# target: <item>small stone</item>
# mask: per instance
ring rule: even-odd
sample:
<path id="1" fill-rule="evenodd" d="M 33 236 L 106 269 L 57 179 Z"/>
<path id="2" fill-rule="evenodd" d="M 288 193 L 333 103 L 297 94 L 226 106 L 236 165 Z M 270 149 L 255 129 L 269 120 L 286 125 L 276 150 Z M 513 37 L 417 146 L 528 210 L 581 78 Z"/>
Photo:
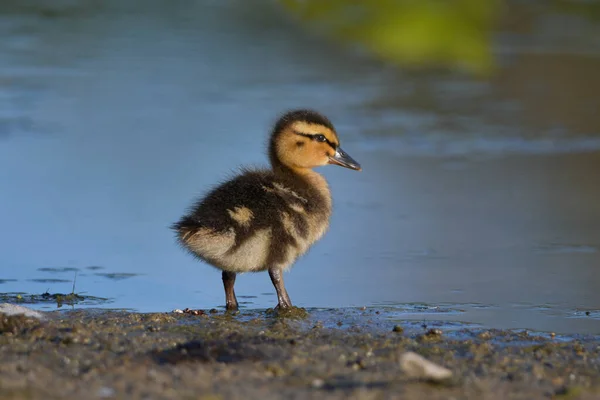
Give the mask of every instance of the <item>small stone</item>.
<path id="1" fill-rule="evenodd" d="M 443 332 L 440 329 L 434 328 L 430 329 L 426 332 L 426 335 L 431 337 L 434 336 L 441 336 Z"/>
<path id="2" fill-rule="evenodd" d="M 173 310 L 173 313 L 179 314 L 183 314 L 184 312 L 184 311 L 180 309 L 177 309 Z"/>
<path id="3" fill-rule="evenodd" d="M 311 383 L 311 386 L 318 389 L 323 387 L 325 383 L 323 379 L 317 378 L 318 379 L 314 379 Z"/>
<path id="4" fill-rule="evenodd" d="M 209 312 L 210 314 L 214 314 L 218 313 L 218 310 L 214 308 L 212 309 L 210 309 Z"/>
<path id="5" fill-rule="evenodd" d="M 481 332 L 478 336 L 479 339 L 484 340 L 490 340 L 492 336 L 490 332 L 488 331 L 483 331 L 485 332 Z"/>
<path id="6" fill-rule="evenodd" d="M 405 374 L 410 377 L 436 382 L 441 382 L 450 379 L 452 376 L 452 371 L 446 368 L 436 364 L 413 352 L 406 352 L 400 356 L 400 367 Z"/>
<path id="7" fill-rule="evenodd" d="M 41 320 L 45 318 L 43 314 L 39 312 L 29 308 L 22 306 L 13 304 L 5 303 L 0 303 L 0 314 L 13 315 L 23 315 L 26 317 L 36 318 Z"/>
<path id="8" fill-rule="evenodd" d="M 105 387 L 100 388 L 97 393 L 97 396 L 101 398 L 109 398 L 114 396 L 115 394 L 115 390 L 109 387 L 103 386 Z"/>
<path id="9" fill-rule="evenodd" d="M 205 312 L 202 310 L 196 310 L 188 308 L 185 308 L 183 311 L 183 313 L 193 315 L 205 315 Z"/>
<path id="10" fill-rule="evenodd" d="M 396 325 L 394 326 L 392 331 L 395 332 L 399 333 L 403 333 L 404 331 L 403 327 L 399 325 Z"/>
<path id="11" fill-rule="evenodd" d="M 560 387 L 565 385 L 565 379 L 562 377 L 556 377 L 552 379 L 552 384 L 557 387 Z"/>

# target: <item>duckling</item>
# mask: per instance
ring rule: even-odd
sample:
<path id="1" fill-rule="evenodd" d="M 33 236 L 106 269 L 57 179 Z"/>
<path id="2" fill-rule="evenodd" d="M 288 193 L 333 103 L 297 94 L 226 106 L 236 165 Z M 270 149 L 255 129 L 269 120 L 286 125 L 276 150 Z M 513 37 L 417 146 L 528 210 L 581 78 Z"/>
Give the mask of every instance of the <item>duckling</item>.
<path id="1" fill-rule="evenodd" d="M 278 309 L 292 308 L 292 303 L 286 290 L 282 273 L 290 268 L 298 257 L 304 254 L 328 229 L 332 206 L 331 194 L 327 182 L 323 176 L 312 170 L 316 167 L 332 164 L 360 171 L 362 166 L 341 149 L 337 133 L 329 119 L 313 110 L 296 110 L 285 113 L 276 123 L 269 139 L 268 152 L 271 169 L 255 170 L 243 169 L 241 174 L 215 188 L 193 205 L 189 212 L 172 226 L 181 245 L 198 258 L 221 270 L 227 310 L 238 310 L 238 304 L 234 288 L 237 273 L 267 271 L 278 296 Z"/>

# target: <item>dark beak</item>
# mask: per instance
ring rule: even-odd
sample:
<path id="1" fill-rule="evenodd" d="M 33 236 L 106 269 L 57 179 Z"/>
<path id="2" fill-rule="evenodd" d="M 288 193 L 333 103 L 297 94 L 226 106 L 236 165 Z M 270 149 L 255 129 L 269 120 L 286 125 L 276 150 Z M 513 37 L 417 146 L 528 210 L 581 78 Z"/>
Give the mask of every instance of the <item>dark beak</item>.
<path id="1" fill-rule="evenodd" d="M 336 152 L 333 157 L 329 157 L 329 164 L 333 164 L 348 168 L 359 171 L 363 170 L 358 162 L 357 162 L 351 157 L 340 148 L 342 147 L 337 147 Z"/>

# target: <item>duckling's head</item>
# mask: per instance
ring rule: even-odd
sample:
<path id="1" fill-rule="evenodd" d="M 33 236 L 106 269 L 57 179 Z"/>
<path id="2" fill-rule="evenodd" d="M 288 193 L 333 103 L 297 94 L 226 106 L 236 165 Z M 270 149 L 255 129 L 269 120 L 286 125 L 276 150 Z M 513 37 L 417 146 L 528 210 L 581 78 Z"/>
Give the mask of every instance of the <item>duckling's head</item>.
<path id="1" fill-rule="evenodd" d="M 294 170 L 303 170 L 330 164 L 338 165 L 355 170 L 361 170 L 361 165 L 341 149 L 338 136 L 332 123 L 324 116 L 312 110 L 294 110 L 284 114 L 276 123 L 271 136 L 269 146 L 269 155 L 271 163 L 274 168 L 283 165 Z"/>

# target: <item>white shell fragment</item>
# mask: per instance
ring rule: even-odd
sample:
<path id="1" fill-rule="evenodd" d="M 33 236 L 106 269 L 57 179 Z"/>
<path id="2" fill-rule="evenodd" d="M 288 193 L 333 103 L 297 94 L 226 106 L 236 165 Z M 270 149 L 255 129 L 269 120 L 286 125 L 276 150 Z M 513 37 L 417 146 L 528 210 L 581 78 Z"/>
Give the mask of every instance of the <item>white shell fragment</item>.
<path id="1" fill-rule="evenodd" d="M 184 313 L 183 310 L 179 309 L 176 309 L 171 312 L 178 314 L 182 314 Z"/>
<path id="2" fill-rule="evenodd" d="M 0 303 L 0 313 L 8 315 L 23 315 L 27 317 L 36 318 L 41 320 L 45 318 L 43 314 L 39 312 L 29 308 L 22 306 L 13 304 L 5 303 Z"/>
<path id="3" fill-rule="evenodd" d="M 413 352 L 405 352 L 400 357 L 400 369 L 409 377 L 427 380 L 434 382 L 440 382 L 452 378 L 452 371 L 446 368 L 436 364 Z"/>

